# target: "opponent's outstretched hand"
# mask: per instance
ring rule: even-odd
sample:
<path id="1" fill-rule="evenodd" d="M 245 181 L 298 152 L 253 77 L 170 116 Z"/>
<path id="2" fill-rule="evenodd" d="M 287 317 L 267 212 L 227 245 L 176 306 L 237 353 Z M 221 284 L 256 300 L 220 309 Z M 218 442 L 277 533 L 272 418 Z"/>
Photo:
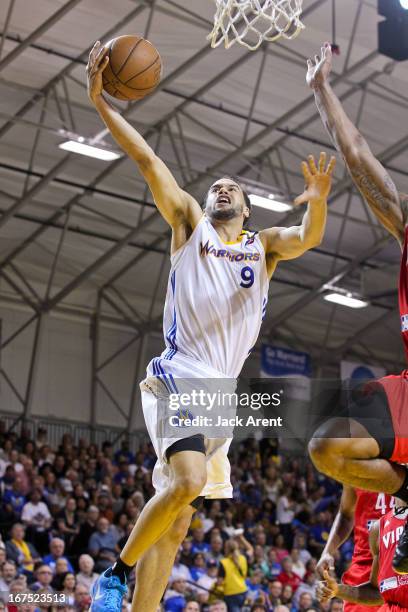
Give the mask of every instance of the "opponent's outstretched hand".
<path id="1" fill-rule="evenodd" d="M 97 41 L 91 51 L 89 55 L 88 63 L 86 67 L 87 77 L 88 95 L 91 101 L 95 102 L 96 98 L 102 94 L 103 86 L 102 73 L 109 61 L 108 52 L 108 47 L 101 45 L 100 41 Z"/>
<path id="2" fill-rule="evenodd" d="M 308 69 L 306 77 L 306 81 L 309 87 L 313 89 L 316 89 L 328 80 L 332 67 L 332 49 L 330 43 L 326 42 L 322 48 L 321 46 L 321 56 L 315 55 L 314 62 L 309 58 L 307 61 L 307 65 Z"/>
<path id="3" fill-rule="evenodd" d="M 322 200 L 327 200 L 331 189 L 332 178 L 332 174 L 336 164 L 336 158 L 332 156 L 326 169 L 326 153 L 322 152 L 320 154 L 318 168 L 312 155 L 308 156 L 308 162 L 302 162 L 302 169 L 306 184 L 305 191 L 294 200 L 295 205 L 302 204 L 311 201 Z"/>

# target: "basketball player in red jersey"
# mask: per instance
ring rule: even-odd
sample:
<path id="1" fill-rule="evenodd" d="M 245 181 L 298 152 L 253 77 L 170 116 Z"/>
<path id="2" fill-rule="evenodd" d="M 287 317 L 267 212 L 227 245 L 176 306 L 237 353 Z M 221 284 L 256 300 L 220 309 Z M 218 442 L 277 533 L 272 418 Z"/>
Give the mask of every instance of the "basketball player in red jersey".
<path id="1" fill-rule="evenodd" d="M 369 581 L 371 572 L 372 558 L 369 542 L 369 531 L 375 522 L 387 513 L 395 504 L 394 498 L 383 493 L 375 493 L 344 486 L 339 509 L 332 526 L 327 542 L 317 566 L 317 570 L 320 576 L 324 579 L 324 573 L 334 567 L 334 555 L 340 547 L 348 538 L 354 528 L 354 550 L 351 564 L 342 577 L 342 583 L 351 586 L 356 586 Z M 380 608 L 347 602 L 344 606 L 344 612 L 367 612 Z"/>
<path id="2" fill-rule="evenodd" d="M 397 376 L 389 376 L 372 383 L 363 385 L 351 395 L 346 418 L 331 418 L 315 432 L 309 444 L 309 452 L 316 467 L 322 472 L 347 485 L 365 490 L 389 493 L 408 503 L 408 469 L 401 464 L 408 463 L 408 369 Z M 314 91 L 317 106 L 323 121 L 336 147 L 341 153 L 353 180 L 375 215 L 398 242 L 403 252 L 399 285 L 399 301 L 403 339 L 408 359 L 408 271 L 407 266 L 408 244 L 408 195 L 399 193 L 387 171 L 374 156 L 363 137 L 347 116 L 329 83 L 332 61 L 331 45 L 327 42 L 321 50 L 321 57 L 315 55 L 315 63 L 308 59 L 307 82 Z M 408 573 L 408 522 L 395 553 L 394 569 L 400 573 Z"/>
<path id="3" fill-rule="evenodd" d="M 369 606 L 373 610 L 373 606 L 380 605 L 379 612 L 399 612 L 408 611 L 408 577 L 396 573 L 393 567 L 393 558 L 406 521 L 408 516 L 408 507 L 404 502 L 397 500 L 396 507 L 374 524 L 370 531 L 369 538 L 372 557 L 370 579 L 356 586 L 351 586 L 343 584 L 337 584 L 335 579 L 324 569 L 324 581 L 319 583 L 317 589 L 317 597 L 321 602 L 336 597 L 353 604 Z"/>

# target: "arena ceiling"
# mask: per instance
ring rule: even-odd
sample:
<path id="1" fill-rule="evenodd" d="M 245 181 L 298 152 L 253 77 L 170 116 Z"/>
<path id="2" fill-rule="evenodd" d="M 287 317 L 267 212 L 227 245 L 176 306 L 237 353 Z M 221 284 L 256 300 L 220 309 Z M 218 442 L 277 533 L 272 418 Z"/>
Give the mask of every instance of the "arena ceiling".
<path id="1" fill-rule="evenodd" d="M 304 0 L 306 30 L 296 40 L 267 44 L 254 53 L 242 47 L 211 49 L 205 35 L 212 29 L 213 0 L 6 0 L 0 6 L 0 297 L 4 304 L 25 304 L 28 322 L 35 328 L 34 341 L 41 332 L 41 316 L 53 310 L 93 314 L 122 323 L 140 335 L 159 330 L 169 264 L 167 227 L 156 212 L 135 167 L 125 157 L 110 164 L 59 150 L 62 129 L 91 138 L 104 128 L 86 96 L 85 64 L 89 50 L 97 38 L 103 41 L 124 33 L 144 34 L 159 48 L 164 64 L 164 77 L 156 92 L 144 100 L 121 107 L 128 120 L 145 135 L 182 184 L 199 199 L 213 180 L 225 173 L 244 176 L 282 190 L 291 201 L 304 188 L 299 162 L 309 154 L 332 149 L 305 83 L 305 59 L 316 54 L 325 40 L 333 41 L 333 0 Z M 400 254 L 398 246 L 381 228 L 351 184 L 339 158 L 324 243 L 300 259 L 280 264 L 271 285 L 269 307 L 262 338 L 311 352 L 323 367 L 348 357 L 398 370 L 403 363 L 396 292 Z M 334 34 L 342 53 L 335 57 L 333 82 L 338 95 L 396 181 L 399 190 L 408 192 L 407 63 L 395 63 L 377 53 L 377 0 L 338 0 Z M 371 303 L 360 311 L 328 304 L 321 298 L 328 283 L 362 293 Z M 252 225 L 256 228 L 300 223 L 302 209 L 284 215 L 255 208 Z"/>

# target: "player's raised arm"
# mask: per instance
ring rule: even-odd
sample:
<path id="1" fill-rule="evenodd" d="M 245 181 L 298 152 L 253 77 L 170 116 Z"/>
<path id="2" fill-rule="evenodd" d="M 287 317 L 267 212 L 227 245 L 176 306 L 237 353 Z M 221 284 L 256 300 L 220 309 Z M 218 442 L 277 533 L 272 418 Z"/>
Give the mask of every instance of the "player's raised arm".
<path id="1" fill-rule="evenodd" d="M 320 577 L 323 578 L 323 572 L 334 569 L 334 556 L 341 546 L 350 536 L 354 527 L 354 515 L 357 497 L 354 488 L 344 485 L 340 502 L 340 506 L 332 525 L 327 542 L 317 565 L 316 569 Z"/>
<path id="2" fill-rule="evenodd" d="M 87 67 L 88 87 L 88 95 L 112 136 L 118 144 L 130 158 L 134 160 L 147 183 L 151 191 L 158 209 L 170 226 L 176 228 L 183 225 L 187 225 L 193 229 L 203 214 L 198 202 L 180 187 L 170 171 L 144 139 L 103 97 L 102 73 L 108 62 L 107 49 L 97 42 L 91 51 Z"/>
<path id="3" fill-rule="evenodd" d="M 335 165 L 335 158 L 332 157 L 326 169 L 326 154 L 321 152 L 318 167 L 312 155 L 308 157 L 308 163 L 302 162 L 302 168 L 306 184 L 305 191 L 294 201 L 297 206 L 309 202 L 301 225 L 288 228 L 280 227 L 275 227 L 261 231 L 260 236 L 266 252 L 268 263 L 268 271 L 270 275 L 278 261 L 296 258 L 308 250 L 317 246 L 321 243 L 325 229 L 327 213 L 327 200 L 331 187 L 331 178 Z"/>
<path id="4" fill-rule="evenodd" d="M 329 80 L 332 63 L 332 51 L 329 43 L 325 43 L 321 50 L 321 56 L 315 56 L 315 63 L 309 59 L 307 63 L 308 69 L 306 80 L 308 84 L 314 91 L 316 104 L 324 124 L 330 135 L 337 149 L 341 152 L 350 173 L 356 185 L 374 213 L 387 230 L 401 243 L 404 239 L 404 229 L 407 221 L 408 207 L 408 195 L 399 194 L 392 179 L 386 170 L 373 154 L 364 138 L 348 117 L 330 85 Z"/>

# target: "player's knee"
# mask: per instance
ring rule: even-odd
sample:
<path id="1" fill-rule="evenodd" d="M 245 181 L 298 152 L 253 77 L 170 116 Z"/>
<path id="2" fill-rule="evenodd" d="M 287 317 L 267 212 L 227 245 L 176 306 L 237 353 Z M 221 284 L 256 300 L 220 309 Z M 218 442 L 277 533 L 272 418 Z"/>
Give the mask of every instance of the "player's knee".
<path id="1" fill-rule="evenodd" d="M 206 483 L 206 474 L 196 473 L 195 475 L 191 474 L 179 477 L 174 481 L 171 487 L 171 491 L 172 497 L 182 505 L 187 505 L 192 501 L 199 496 Z"/>

